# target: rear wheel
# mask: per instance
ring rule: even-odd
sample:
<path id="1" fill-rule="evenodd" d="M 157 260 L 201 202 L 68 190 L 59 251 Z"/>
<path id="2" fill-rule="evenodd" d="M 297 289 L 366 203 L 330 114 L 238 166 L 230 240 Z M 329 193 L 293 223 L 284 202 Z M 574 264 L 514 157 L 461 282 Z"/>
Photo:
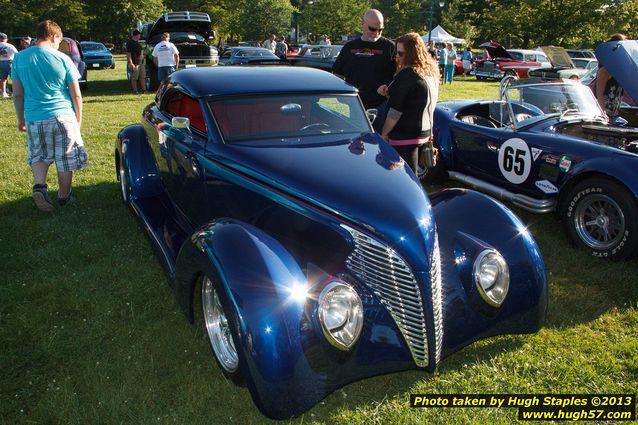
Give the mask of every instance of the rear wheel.
<path id="1" fill-rule="evenodd" d="M 419 158 L 417 172 L 417 176 L 423 185 L 430 184 L 440 184 L 444 182 L 448 179 L 448 174 L 441 158 L 440 151 L 434 144 L 434 151 L 432 154 L 435 161 L 435 167 L 426 167 L 426 156 L 427 154 L 424 146 L 419 148 Z"/>
<path id="2" fill-rule="evenodd" d="M 621 185 L 612 181 L 601 178 L 592 178 L 577 184 L 569 193 L 565 199 L 562 215 L 564 225 L 573 242 L 578 246 L 588 251 L 591 255 L 619 260 L 624 259 L 632 255 L 638 245 L 638 208 L 633 196 Z"/>
<path id="3" fill-rule="evenodd" d="M 216 361 L 225 376 L 236 384 L 241 385 L 243 380 L 239 362 L 239 354 L 236 347 L 233 329 L 237 322 L 232 306 L 228 304 L 223 296 L 223 289 L 217 280 L 205 275 L 200 279 L 199 295 L 201 299 L 200 306 L 194 305 L 201 308 L 204 330 Z"/>

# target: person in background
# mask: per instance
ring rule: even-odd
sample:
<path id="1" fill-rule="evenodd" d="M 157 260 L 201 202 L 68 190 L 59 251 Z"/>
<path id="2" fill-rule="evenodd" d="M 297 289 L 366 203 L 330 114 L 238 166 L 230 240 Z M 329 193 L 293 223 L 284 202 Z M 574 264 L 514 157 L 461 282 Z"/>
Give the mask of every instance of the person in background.
<path id="1" fill-rule="evenodd" d="M 0 33 L 0 79 L 1 97 L 9 97 L 7 90 L 7 82 L 8 78 L 11 74 L 11 65 L 15 55 L 18 51 L 13 45 L 7 42 L 7 35 L 3 33 Z"/>
<path id="2" fill-rule="evenodd" d="M 471 47 L 468 46 L 463 52 L 462 58 L 463 68 L 463 76 L 467 79 L 467 75 L 471 70 L 473 56 L 471 51 Z"/>
<path id="3" fill-rule="evenodd" d="M 275 38 L 276 38 L 274 34 L 270 34 L 269 38 L 265 40 L 262 44 L 262 47 L 271 50 L 274 54 L 276 47 L 276 42 Z"/>
<path id="4" fill-rule="evenodd" d="M 145 93 L 146 83 L 146 77 L 145 72 L 143 52 L 139 41 L 141 37 L 141 32 L 135 29 L 132 33 L 131 38 L 126 43 L 127 65 L 131 75 L 131 85 L 134 92 L 138 94 L 140 93 Z M 140 88 L 138 92 L 138 81 L 140 85 Z"/>
<path id="5" fill-rule="evenodd" d="M 165 31 L 162 35 L 162 41 L 155 46 L 152 53 L 154 63 L 158 70 L 158 80 L 162 81 L 178 69 L 179 65 L 179 52 L 175 45 L 170 42 L 170 34 Z"/>
<path id="6" fill-rule="evenodd" d="M 36 45 L 16 55 L 12 70 L 12 79 L 14 83 L 14 105 L 16 112 L 19 131 L 26 131 L 28 155 L 27 161 L 32 170 L 35 184 L 31 193 L 35 204 L 40 210 L 50 212 L 55 208 L 49 196 L 46 183 L 48 170 L 51 164 L 55 162 L 58 175 L 59 190 L 57 196 L 58 204 L 63 207 L 71 204 L 76 200 L 71 193 L 73 171 L 87 167 L 87 156 L 80 132 L 82 120 L 83 103 L 78 81 L 80 75 L 76 67 L 68 56 L 58 51 L 62 36 L 61 28 L 54 21 L 46 20 L 39 24 L 36 31 L 37 40 Z"/>
<path id="7" fill-rule="evenodd" d="M 25 36 L 21 38 L 20 45 L 19 44 L 18 50 L 21 51 L 31 46 L 31 44 L 32 40 L 30 36 Z"/>
<path id="8" fill-rule="evenodd" d="M 331 45 L 331 41 L 328 35 L 323 35 L 320 41 L 320 45 Z"/>
<path id="9" fill-rule="evenodd" d="M 447 83 L 452 84 L 453 80 L 453 77 L 455 69 L 455 62 L 457 53 L 452 43 L 447 43 L 447 57 L 444 72 L 444 82 Z"/>
<path id="10" fill-rule="evenodd" d="M 365 109 L 378 108 L 378 114 L 373 124 L 374 130 L 380 133 L 387 110 L 386 98 L 378 93 L 377 89 L 380 85 L 389 84 L 392 80 L 396 67 L 394 59 L 395 47 L 392 41 L 382 36 L 384 23 L 384 18 L 381 12 L 375 9 L 369 9 L 362 18 L 362 36 L 345 44 L 341 50 L 333 65 L 332 72 L 357 88 Z"/>
<path id="11" fill-rule="evenodd" d="M 288 46 L 285 39 L 285 36 L 282 35 L 280 39 L 276 44 L 275 51 L 275 55 L 277 56 L 281 59 L 286 59 L 287 54 L 288 50 Z"/>
<path id="12" fill-rule="evenodd" d="M 403 159 L 416 173 L 418 168 L 419 148 L 423 145 L 431 142 L 434 108 L 438 99 L 439 79 L 439 71 L 436 62 L 428 52 L 422 38 L 416 33 L 408 33 L 396 39 L 396 55 L 397 71 L 391 85 L 382 85 L 377 89 L 380 95 L 387 96 L 389 109 L 381 134 L 383 138 L 389 141 Z"/>
<path id="13" fill-rule="evenodd" d="M 435 43 L 432 39 L 428 44 L 428 53 L 436 60 L 434 61 L 438 60 L 438 52 L 436 48 Z"/>
<path id="14" fill-rule="evenodd" d="M 596 77 L 595 89 L 595 93 L 598 103 L 608 116 L 610 119 L 619 115 L 621 105 L 624 92 L 623 88 L 611 75 L 598 60 L 598 69 Z M 608 42 L 625 40 L 628 38 L 623 34 L 614 34 L 606 41 Z"/>
<path id="15" fill-rule="evenodd" d="M 445 68 L 447 61 L 448 50 L 447 47 L 447 43 L 441 43 L 441 48 L 438 53 L 439 69 L 439 71 L 441 78 L 444 78 L 445 72 Z"/>

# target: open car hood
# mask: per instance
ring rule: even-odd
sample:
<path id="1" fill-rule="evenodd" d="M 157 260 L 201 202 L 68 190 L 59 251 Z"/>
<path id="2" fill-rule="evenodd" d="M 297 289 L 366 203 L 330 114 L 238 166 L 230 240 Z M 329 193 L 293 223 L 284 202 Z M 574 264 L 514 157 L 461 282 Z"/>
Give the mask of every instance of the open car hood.
<path id="1" fill-rule="evenodd" d="M 489 59 L 500 58 L 504 58 L 513 59 L 511 55 L 507 52 L 503 46 L 496 42 L 487 42 L 480 45 L 479 47 L 484 49 L 487 51 Z"/>
<path id="2" fill-rule="evenodd" d="M 621 41 L 615 41 L 603 43 L 596 47 L 595 53 L 599 61 L 618 82 L 635 102 L 638 102 L 638 80 L 635 75 L 638 75 L 638 41 L 634 40 L 625 40 Z"/>
<path id="3" fill-rule="evenodd" d="M 207 40 L 211 33 L 211 23 L 210 18 L 206 13 L 190 12 L 170 12 L 164 14 L 151 25 L 149 25 L 147 34 L 145 34 L 146 39 L 151 39 L 153 36 L 167 32 L 171 33 L 176 31 L 185 32 L 192 32 L 201 35 Z"/>
<path id="4" fill-rule="evenodd" d="M 568 69 L 576 68 L 572 61 L 567 52 L 563 47 L 551 46 L 543 46 L 541 48 L 548 58 L 553 68 Z"/>

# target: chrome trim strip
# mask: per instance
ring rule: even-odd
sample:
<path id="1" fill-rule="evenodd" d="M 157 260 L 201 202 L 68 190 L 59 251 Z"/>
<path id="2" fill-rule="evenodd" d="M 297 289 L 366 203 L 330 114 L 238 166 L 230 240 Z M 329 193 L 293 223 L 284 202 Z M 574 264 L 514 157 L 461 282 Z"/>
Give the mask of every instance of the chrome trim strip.
<path id="1" fill-rule="evenodd" d="M 521 208 L 530 212 L 539 214 L 548 213 L 554 211 L 556 207 L 556 199 L 551 198 L 545 199 L 537 199 L 524 195 L 511 192 L 497 186 L 474 177 L 453 171 L 448 171 L 449 177 L 454 180 L 459 181 L 475 189 L 485 192 L 498 199 L 508 201 Z"/>

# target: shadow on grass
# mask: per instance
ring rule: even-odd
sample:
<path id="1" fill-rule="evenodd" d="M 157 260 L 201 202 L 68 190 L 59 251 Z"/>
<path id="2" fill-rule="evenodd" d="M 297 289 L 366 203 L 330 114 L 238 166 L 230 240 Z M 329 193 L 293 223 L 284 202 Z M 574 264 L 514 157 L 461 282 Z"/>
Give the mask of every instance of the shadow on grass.
<path id="1" fill-rule="evenodd" d="M 101 96 L 100 97 L 112 96 L 117 97 L 128 94 L 132 94 L 132 88 L 124 75 L 122 79 L 112 80 L 90 80 L 91 74 L 89 74 L 88 89 L 82 91 L 83 98 L 88 101 L 93 97 Z"/>

